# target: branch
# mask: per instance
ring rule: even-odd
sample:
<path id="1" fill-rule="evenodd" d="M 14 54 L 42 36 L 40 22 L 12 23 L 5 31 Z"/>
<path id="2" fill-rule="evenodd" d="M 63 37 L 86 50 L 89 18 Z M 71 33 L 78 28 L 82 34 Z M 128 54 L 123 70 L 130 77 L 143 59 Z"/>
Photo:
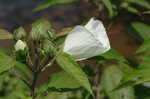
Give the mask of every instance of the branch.
<path id="1" fill-rule="evenodd" d="M 41 67 L 41 69 L 39 70 L 43 71 L 47 68 L 51 66 L 55 61 L 56 60 L 56 56 L 54 56 L 54 58 L 45 66 Z"/>

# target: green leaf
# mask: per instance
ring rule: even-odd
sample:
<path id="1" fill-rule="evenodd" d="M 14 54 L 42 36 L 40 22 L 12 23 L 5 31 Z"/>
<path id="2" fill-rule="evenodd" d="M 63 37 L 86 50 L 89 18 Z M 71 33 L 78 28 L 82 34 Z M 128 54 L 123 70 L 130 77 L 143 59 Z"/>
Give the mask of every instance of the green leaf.
<path id="1" fill-rule="evenodd" d="M 136 7 L 129 6 L 124 8 L 126 9 L 126 10 L 134 14 L 139 15 L 140 15 L 140 11 L 139 13 L 138 9 L 134 8 Z"/>
<path id="2" fill-rule="evenodd" d="M 86 89 L 93 95 L 93 93 L 88 79 L 86 74 L 84 73 L 80 67 L 76 62 L 71 56 L 67 54 L 62 52 L 63 53 L 61 53 L 57 56 L 56 60 L 60 67 L 65 71 L 71 76 L 78 81 L 78 83 Z"/>
<path id="3" fill-rule="evenodd" d="M 14 99 L 31 99 L 30 96 L 30 89 L 18 78 L 13 76 L 9 73 L 5 73 L 7 72 L 3 73 L 0 77 L 0 86 L 5 94 L 0 96 L 0 99 L 11 99 L 9 98 Z"/>
<path id="4" fill-rule="evenodd" d="M 4 53 L 0 51 L 0 73 L 7 71 L 10 69 L 15 66 L 16 62 L 14 59 L 9 56 L 8 56 Z"/>
<path id="5" fill-rule="evenodd" d="M 0 29 L 0 40 L 13 39 L 13 35 L 7 31 L 2 29 Z"/>
<path id="6" fill-rule="evenodd" d="M 69 4 L 80 0 L 44 0 L 46 1 L 42 3 L 33 10 L 36 11 L 37 11 L 45 9 L 52 6 L 58 5 Z"/>
<path id="7" fill-rule="evenodd" d="M 126 86 L 132 86 L 140 84 L 145 82 L 149 82 L 150 80 L 150 67 L 148 68 L 142 69 L 142 68 L 135 70 L 129 71 L 123 78 L 120 85 L 121 86 L 125 87 Z"/>
<path id="8" fill-rule="evenodd" d="M 19 74 L 19 78 L 21 76 L 24 78 L 28 78 L 26 80 L 32 79 L 32 74 L 31 70 L 29 70 L 27 66 L 24 64 L 17 61 L 10 56 L 9 56 L 2 52 L 0 52 L 0 73 L 2 73 L 6 71 L 9 71 L 11 69 L 17 71 L 15 72 Z"/>
<path id="9" fill-rule="evenodd" d="M 138 60 L 143 62 L 144 63 L 140 64 L 140 68 L 143 67 L 142 68 L 146 66 L 146 64 L 149 68 L 150 67 L 149 63 L 150 64 L 149 58 L 150 60 L 150 55 L 142 55 L 137 57 Z M 143 66 L 141 66 L 141 65 L 142 65 Z"/>
<path id="10" fill-rule="evenodd" d="M 62 71 L 62 72 L 55 73 L 50 75 L 47 83 L 46 83 L 39 88 L 37 89 L 37 93 L 40 94 L 47 91 L 49 88 L 54 88 L 59 90 L 60 89 L 65 89 L 69 90 L 76 89 L 82 86 L 76 81 L 78 80 L 76 80 L 71 76 L 67 73 Z M 65 80 L 65 84 L 64 82 Z"/>
<path id="11" fill-rule="evenodd" d="M 10 71 L 15 72 L 15 74 L 23 79 L 29 83 L 33 78 L 33 74 L 31 70 L 30 71 L 29 67 L 26 67 L 28 66 L 24 64 L 19 62 L 16 62 L 15 67 Z"/>
<path id="12" fill-rule="evenodd" d="M 58 89 L 59 88 L 79 88 L 80 86 L 80 85 L 76 79 L 75 79 L 67 73 L 65 72 L 60 72 L 58 73 L 57 73 L 50 75 L 49 79 L 49 83 L 48 86 L 50 87 L 54 87 Z M 65 84 L 64 82 L 65 80 Z"/>
<path id="13" fill-rule="evenodd" d="M 80 92 L 62 92 L 64 93 L 60 92 L 49 92 L 47 95 L 39 97 L 39 99 L 88 99 L 86 97 L 82 98 L 82 93 Z"/>
<path id="14" fill-rule="evenodd" d="M 144 11 L 143 14 L 150 14 L 150 10 L 148 11 Z"/>
<path id="15" fill-rule="evenodd" d="M 128 87 L 121 89 L 113 91 L 112 90 L 118 86 L 120 82 L 120 81 L 122 78 L 124 74 L 121 69 L 115 66 L 111 66 L 106 68 L 105 69 L 102 75 L 101 81 L 101 85 L 103 88 L 103 89 L 107 95 L 108 95 L 109 99 L 135 99 L 134 92 L 133 88 L 132 87 Z"/>
<path id="16" fill-rule="evenodd" d="M 113 6 L 111 2 L 111 0 L 102 0 L 103 3 L 107 8 L 109 12 L 109 16 L 111 19 L 114 15 Z"/>
<path id="17" fill-rule="evenodd" d="M 134 22 L 130 24 L 132 25 L 132 26 L 142 37 L 143 38 L 145 39 L 150 38 L 150 25 L 149 25 L 142 23 L 138 22 Z"/>
<path id="18" fill-rule="evenodd" d="M 125 9 L 130 12 L 134 14 L 138 15 L 142 14 L 138 11 L 138 9 L 134 7 L 127 2 L 122 2 L 120 5 L 120 7 Z"/>
<path id="19" fill-rule="evenodd" d="M 147 40 L 146 39 L 138 49 L 136 52 L 140 54 L 141 55 L 139 55 L 136 57 L 138 61 L 139 60 L 142 64 L 140 64 L 139 68 L 145 68 L 149 67 L 150 69 L 150 64 L 149 66 L 150 62 L 149 60 L 150 58 L 150 39 Z"/>
<path id="20" fill-rule="evenodd" d="M 125 0 L 130 3 L 134 3 L 147 8 L 150 9 L 150 5 L 148 1 L 146 0 Z"/>
<path id="21" fill-rule="evenodd" d="M 134 30 L 135 31 L 129 31 L 130 34 L 134 34 L 134 36 L 138 36 L 137 38 L 141 39 L 139 37 L 141 37 L 142 41 L 145 40 L 150 39 L 150 25 L 145 24 L 140 22 L 133 22 L 132 21 L 131 26 Z"/>
<path id="22" fill-rule="evenodd" d="M 115 50 L 114 49 L 110 49 L 109 51 L 99 56 L 101 56 L 105 58 L 105 59 L 112 60 L 116 60 L 118 62 L 127 62 L 127 60 Z"/>
<path id="23" fill-rule="evenodd" d="M 150 48 L 150 39 L 146 40 L 145 40 L 139 48 L 138 47 L 137 53 L 145 52 L 149 52 Z"/>

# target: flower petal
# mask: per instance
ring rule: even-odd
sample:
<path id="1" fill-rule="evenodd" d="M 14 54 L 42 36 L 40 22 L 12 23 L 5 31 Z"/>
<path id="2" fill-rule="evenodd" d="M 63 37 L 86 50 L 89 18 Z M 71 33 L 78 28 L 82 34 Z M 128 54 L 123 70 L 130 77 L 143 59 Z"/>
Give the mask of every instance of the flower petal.
<path id="1" fill-rule="evenodd" d="M 85 28 L 91 32 L 95 37 L 97 39 L 102 43 L 102 45 L 108 49 L 110 49 L 110 45 L 108 37 L 105 29 L 102 22 L 98 20 L 94 20 L 94 18 L 91 18 L 89 22 L 85 25 Z"/>
<path id="2" fill-rule="evenodd" d="M 64 53 L 65 52 L 69 54 L 75 58 L 77 60 L 82 60 L 98 55 L 105 52 L 107 49 L 104 47 L 103 46 L 95 37 L 95 36 L 92 35 L 94 34 L 90 34 L 92 33 L 88 31 L 85 27 L 81 26 L 78 26 L 74 28 L 68 35 L 65 41 L 64 49 Z"/>

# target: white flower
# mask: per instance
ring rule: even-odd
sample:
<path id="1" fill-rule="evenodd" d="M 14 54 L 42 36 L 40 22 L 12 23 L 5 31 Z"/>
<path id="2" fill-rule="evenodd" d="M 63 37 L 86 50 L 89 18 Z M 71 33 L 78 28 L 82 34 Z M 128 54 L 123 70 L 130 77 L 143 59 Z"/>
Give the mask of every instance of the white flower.
<path id="1" fill-rule="evenodd" d="M 16 44 L 15 45 L 15 49 L 16 51 L 23 50 L 25 49 L 27 45 L 26 44 L 26 43 L 21 40 L 18 40 Z"/>
<path id="2" fill-rule="evenodd" d="M 94 56 L 100 55 L 100 54 L 104 53 L 110 49 L 110 45 L 108 37 L 106 33 L 106 31 L 101 21 L 97 20 L 94 20 L 94 18 L 91 18 L 89 22 L 84 26 L 77 26 L 71 31 L 70 32 L 66 38 L 64 47 L 63 51 L 71 55 L 74 59 L 78 60 L 82 60 L 93 57 Z"/>

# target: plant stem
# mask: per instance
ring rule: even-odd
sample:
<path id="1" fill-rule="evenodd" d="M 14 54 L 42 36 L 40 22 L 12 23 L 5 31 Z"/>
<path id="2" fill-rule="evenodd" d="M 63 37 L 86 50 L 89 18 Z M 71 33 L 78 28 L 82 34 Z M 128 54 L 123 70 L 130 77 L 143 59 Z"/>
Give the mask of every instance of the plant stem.
<path id="1" fill-rule="evenodd" d="M 56 60 L 56 56 L 55 55 L 53 59 L 51 59 L 51 60 L 48 64 L 44 64 L 44 66 L 40 68 L 41 72 L 45 70 L 46 68 L 51 66 L 55 61 Z"/>
<path id="2" fill-rule="evenodd" d="M 35 99 L 36 97 L 35 93 L 36 83 L 38 78 L 39 70 L 39 61 L 40 63 L 39 54 L 39 50 L 38 52 L 37 48 L 34 48 L 35 53 L 34 54 L 35 61 L 33 69 L 33 80 L 31 86 L 31 93 L 32 99 Z M 39 46 L 38 42 L 34 42 L 34 46 Z"/>
<path id="3" fill-rule="evenodd" d="M 101 71 L 100 70 L 100 66 L 96 66 L 95 71 L 96 74 L 94 79 L 94 83 L 96 90 L 96 94 L 95 99 L 100 99 L 100 77 Z"/>
<path id="4" fill-rule="evenodd" d="M 31 86 L 31 90 L 32 92 L 31 93 L 32 99 L 35 99 L 36 96 L 35 95 L 36 82 L 38 77 L 38 72 L 35 72 L 34 75 L 33 81 Z"/>

